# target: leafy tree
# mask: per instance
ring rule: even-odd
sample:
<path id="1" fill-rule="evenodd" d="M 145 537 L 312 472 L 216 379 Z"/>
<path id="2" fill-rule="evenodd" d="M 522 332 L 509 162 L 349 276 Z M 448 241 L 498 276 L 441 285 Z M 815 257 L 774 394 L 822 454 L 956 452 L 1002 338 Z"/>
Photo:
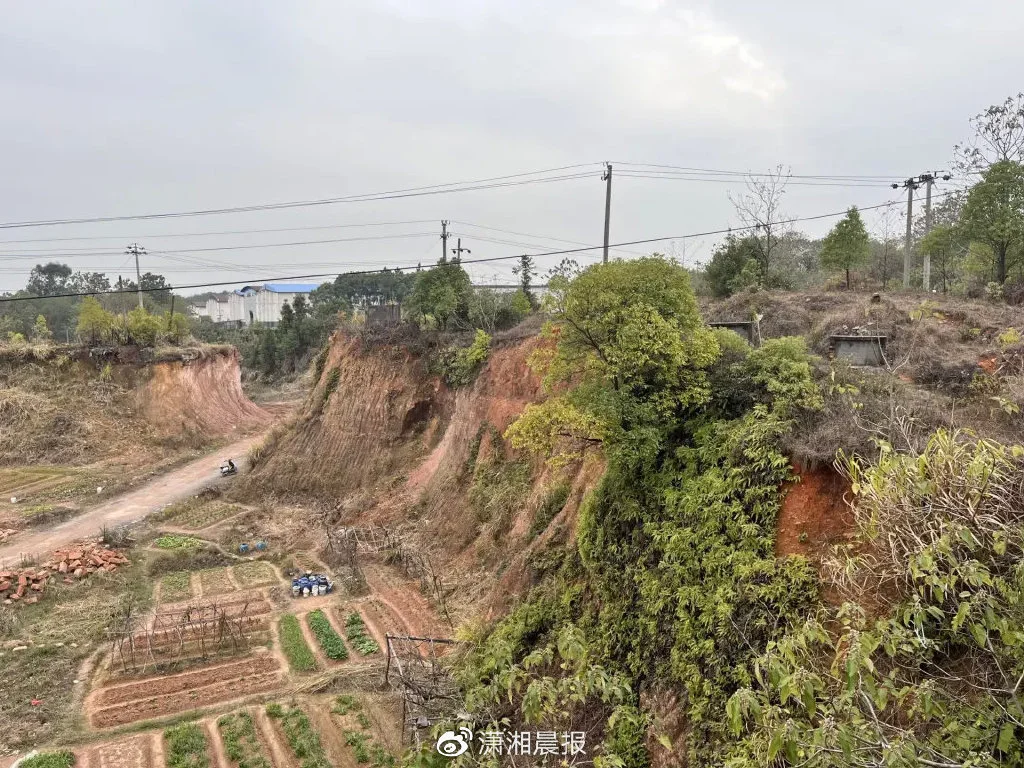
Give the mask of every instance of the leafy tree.
<path id="1" fill-rule="evenodd" d="M 849 290 L 851 286 L 851 270 L 867 264 L 871 256 L 870 239 L 858 210 L 855 206 L 849 209 L 846 216 L 835 225 L 824 240 L 821 252 L 821 261 L 823 266 L 830 269 L 845 271 L 846 286 Z"/>
<path id="2" fill-rule="evenodd" d="M 487 288 L 475 288 L 471 294 L 468 310 L 468 321 L 474 328 L 483 329 L 489 333 L 512 327 L 522 320 L 532 309 L 530 302 L 521 290 L 510 292 L 502 292 Z"/>
<path id="3" fill-rule="evenodd" d="M 83 299 L 79 308 L 77 334 L 89 344 L 95 344 L 109 339 L 113 326 L 113 316 L 105 310 L 95 297 L 88 296 Z"/>
<path id="4" fill-rule="evenodd" d="M 536 299 L 531 291 L 532 279 L 536 272 L 533 257 L 525 254 L 520 257 L 519 264 L 511 271 L 519 276 L 521 292 L 529 301 L 531 307 L 536 309 L 537 305 Z"/>
<path id="5" fill-rule="evenodd" d="M 69 281 L 73 271 L 68 265 L 55 262 L 50 262 L 44 265 L 36 265 L 31 271 L 26 288 L 30 294 L 38 296 L 50 296 L 68 292 L 70 288 Z"/>
<path id="6" fill-rule="evenodd" d="M 433 268 L 416 274 L 413 288 L 408 302 L 413 313 L 423 319 L 433 318 L 442 329 L 448 329 L 461 321 L 467 321 L 472 285 L 469 276 L 459 263 L 443 261 Z"/>
<path id="7" fill-rule="evenodd" d="M 53 335 L 47 325 L 45 316 L 41 314 L 36 317 L 33 329 L 32 336 L 33 340 L 39 342 L 47 342 L 51 340 Z"/>
<path id="8" fill-rule="evenodd" d="M 680 409 L 703 402 L 708 396 L 705 369 L 718 357 L 718 346 L 712 333 L 702 324 L 685 268 L 658 255 L 626 262 L 618 260 L 589 267 L 571 282 L 555 311 L 554 321 L 546 330 L 556 343 L 533 362 L 544 372 L 548 387 L 567 381 L 579 382 L 569 395 L 555 395 L 539 405 L 528 406 L 522 418 L 509 429 L 513 445 L 554 448 L 566 436 L 578 443 L 604 443 L 610 439 L 639 456 L 657 447 L 656 425 L 673 418 Z"/>
<path id="9" fill-rule="evenodd" d="M 921 253 L 929 255 L 933 274 L 939 279 L 943 294 L 947 293 L 961 271 L 968 244 L 964 241 L 958 229 L 947 225 L 940 225 L 933 228 L 922 240 L 920 244 Z"/>
<path id="10" fill-rule="evenodd" d="M 962 224 L 964 232 L 967 236 L 990 247 L 993 254 L 994 279 L 1001 285 L 1005 283 L 1010 269 L 1019 258 L 1024 236 L 1024 164 L 1008 160 L 995 163 L 983 172 L 982 180 L 970 189 L 962 214 Z"/>
<path id="11" fill-rule="evenodd" d="M 126 329 L 127 333 L 127 342 L 143 346 L 152 346 L 156 344 L 162 329 L 160 318 L 151 314 L 143 307 L 136 307 L 127 313 Z"/>
<path id="12" fill-rule="evenodd" d="M 74 273 L 69 283 L 72 292 L 92 292 L 101 293 L 110 290 L 110 283 L 105 274 L 98 272 L 83 272 L 79 271 Z"/>
<path id="13" fill-rule="evenodd" d="M 744 271 L 751 262 L 755 262 L 756 247 L 753 239 L 729 234 L 724 242 L 718 246 L 705 270 L 705 279 L 712 295 L 718 297 L 729 296 L 749 282 L 744 275 Z"/>

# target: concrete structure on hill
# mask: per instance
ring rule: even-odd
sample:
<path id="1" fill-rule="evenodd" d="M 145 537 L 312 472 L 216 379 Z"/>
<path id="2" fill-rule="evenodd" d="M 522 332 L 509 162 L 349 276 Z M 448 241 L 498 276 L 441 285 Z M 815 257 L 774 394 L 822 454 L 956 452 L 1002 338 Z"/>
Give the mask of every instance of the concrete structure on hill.
<path id="1" fill-rule="evenodd" d="M 226 320 L 247 325 L 255 323 L 275 325 L 280 321 L 282 308 L 286 302 L 293 306 L 296 298 L 301 295 L 308 300 L 309 294 L 319 286 L 315 284 L 268 283 L 260 285 L 249 285 L 227 294 L 227 315 Z"/>

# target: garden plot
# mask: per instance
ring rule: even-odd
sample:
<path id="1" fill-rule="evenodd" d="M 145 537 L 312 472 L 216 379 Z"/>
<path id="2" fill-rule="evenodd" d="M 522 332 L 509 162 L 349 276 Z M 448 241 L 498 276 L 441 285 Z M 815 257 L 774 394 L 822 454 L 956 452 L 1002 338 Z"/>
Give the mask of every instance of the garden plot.
<path id="1" fill-rule="evenodd" d="M 215 499 L 211 500 L 194 499 L 168 509 L 163 519 L 168 523 L 176 527 L 188 530 L 204 530 L 235 516 L 244 511 L 244 507 Z"/>
<path id="2" fill-rule="evenodd" d="M 57 467 L 28 467 L 7 468 L 0 470 L 0 498 L 12 497 L 22 498 L 35 496 L 44 491 L 50 491 L 75 479 L 76 474 L 73 470 Z"/>
<path id="3" fill-rule="evenodd" d="M 86 702 L 89 723 L 95 728 L 108 728 L 177 714 L 213 704 L 243 698 L 250 695 L 274 690 L 283 684 L 283 674 L 275 655 L 263 651 L 235 661 L 207 666 L 175 674 L 155 675 L 97 689 L 91 693 Z"/>
<path id="4" fill-rule="evenodd" d="M 214 599 L 219 595 L 234 592 L 237 588 L 231 576 L 230 568 L 224 567 L 198 571 L 197 575 L 202 596 L 207 599 Z"/>
<path id="5" fill-rule="evenodd" d="M 155 760 L 154 739 L 157 734 L 140 734 L 80 750 L 75 768 L 157 768 Z"/>
<path id="6" fill-rule="evenodd" d="M 226 758 L 233 768 L 272 768 L 272 763 L 270 759 L 271 749 L 251 712 L 244 710 L 225 715 L 217 719 L 216 725 Z"/>
<path id="7" fill-rule="evenodd" d="M 191 573 L 187 571 L 178 571 L 164 576 L 160 581 L 159 597 L 161 603 L 176 603 L 191 599 L 193 595 L 191 583 Z"/>
<path id="8" fill-rule="evenodd" d="M 264 561 L 250 561 L 232 567 L 233 578 L 242 589 L 276 585 L 280 583 L 280 579 L 274 566 Z"/>

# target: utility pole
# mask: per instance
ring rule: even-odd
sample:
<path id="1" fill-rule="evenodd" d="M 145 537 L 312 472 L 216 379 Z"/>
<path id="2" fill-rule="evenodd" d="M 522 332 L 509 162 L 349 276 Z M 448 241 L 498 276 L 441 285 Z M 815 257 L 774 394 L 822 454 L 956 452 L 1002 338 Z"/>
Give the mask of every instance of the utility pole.
<path id="1" fill-rule="evenodd" d="M 449 223 L 446 219 L 441 221 L 442 232 L 441 236 L 442 242 L 442 255 L 441 262 L 442 264 L 447 262 L 447 249 L 448 233 L 447 228 Z"/>
<path id="2" fill-rule="evenodd" d="M 926 183 L 925 218 L 925 236 L 931 231 L 932 227 L 931 200 L 933 184 L 940 178 L 943 180 L 949 180 L 952 176 L 948 173 L 932 172 L 934 173 L 922 174 L 921 179 Z M 923 280 L 923 286 L 926 291 L 930 291 L 930 254 L 924 253 Z"/>
<path id="3" fill-rule="evenodd" d="M 907 204 L 906 227 L 903 272 L 903 289 L 910 289 L 911 258 L 912 260 L 912 219 L 913 193 L 919 186 L 917 178 L 912 177 L 908 179 L 901 184 L 895 183 L 891 185 L 894 190 L 902 186 L 906 188 L 908 193 Z"/>
<path id="4" fill-rule="evenodd" d="M 925 213 L 925 236 L 930 232 L 932 224 L 931 209 L 931 198 L 932 186 L 938 179 L 949 180 L 952 176 L 946 172 L 932 172 L 923 174 L 908 179 L 901 184 L 895 183 L 891 185 L 894 190 L 903 185 L 908 192 L 904 263 L 903 285 L 906 290 L 910 287 L 911 250 L 912 246 L 912 220 L 913 192 L 923 184 L 926 188 Z M 929 254 L 924 254 L 923 263 L 922 286 L 925 291 L 930 291 L 930 258 Z"/>
<path id="5" fill-rule="evenodd" d="M 612 165 L 606 162 L 606 170 L 601 179 L 606 181 L 606 192 L 603 247 L 603 263 L 608 263 L 610 224 L 611 197 L 612 185 Z"/>
<path id="6" fill-rule="evenodd" d="M 125 254 L 134 255 L 137 275 L 137 284 L 138 302 L 139 308 L 143 308 L 143 299 L 141 283 L 141 275 L 139 261 L 139 256 L 146 253 L 145 249 L 141 247 L 135 242 L 126 249 Z"/>
<path id="7" fill-rule="evenodd" d="M 457 240 L 457 247 L 452 249 L 452 251 L 455 255 L 454 262 L 461 262 L 461 254 L 464 252 L 471 253 L 471 250 L 467 248 L 462 248 L 461 243 L 461 236 Z"/>

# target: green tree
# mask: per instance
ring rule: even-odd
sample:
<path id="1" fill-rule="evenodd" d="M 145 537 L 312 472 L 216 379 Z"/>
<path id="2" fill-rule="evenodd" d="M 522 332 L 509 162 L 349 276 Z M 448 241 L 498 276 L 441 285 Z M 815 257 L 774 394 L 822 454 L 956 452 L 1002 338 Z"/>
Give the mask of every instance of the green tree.
<path id="1" fill-rule="evenodd" d="M 52 340 L 52 333 L 47 325 L 45 316 L 41 314 L 36 316 L 36 319 L 33 327 L 32 338 L 38 342 L 47 342 Z"/>
<path id="2" fill-rule="evenodd" d="M 730 233 L 723 244 L 718 246 L 705 270 L 707 286 L 713 296 L 726 297 L 749 284 L 753 284 L 758 281 L 749 279 L 751 273 L 756 271 L 755 244 L 752 238 L 740 238 Z"/>
<path id="3" fill-rule="evenodd" d="M 536 272 L 533 257 L 524 254 L 520 257 L 519 264 L 511 271 L 519 276 L 521 291 L 529 301 L 532 308 L 536 308 L 537 304 L 536 300 L 531 290 L 532 280 Z"/>
<path id="4" fill-rule="evenodd" d="M 433 318 L 440 328 L 448 330 L 460 321 L 467 322 L 472 286 L 469 276 L 459 263 L 443 261 L 433 268 L 416 274 L 415 281 L 409 301 L 411 311 L 422 319 Z"/>
<path id="5" fill-rule="evenodd" d="M 851 270 L 864 266 L 869 262 L 871 255 L 870 239 L 858 210 L 854 205 L 848 211 L 846 216 L 838 222 L 824 239 L 821 251 L 821 262 L 824 268 L 844 271 L 847 290 L 851 287 Z"/>
<path id="6" fill-rule="evenodd" d="M 933 228 L 922 240 L 920 244 L 921 253 L 929 255 L 931 263 L 932 274 L 939 279 L 943 294 L 946 294 L 960 273 L 967 250 L 967 244 L 963 239 L 960 232 L 957 228 L 946 225 L 941 225 Z"/>
<path id="7" fill-rule="evenodd" d="M 127 313 L 126 329 L 127 333 L 127 342 L 142 346 L 154 346 L 159 338 L 162 329 L 160 318 L 151 314 L 143 307 L 136 307 Z"/>
<path id="8" fill-rule="evenodd" d="M 546 332 L 556 340 L 555 346 L 533 359 L 549 387 L 568 381 L 578 382 L 569 394 L 553 396 L 540 405 L 528 406 L 522 417 L 509 430 L 513 445 L 551 452 L 566 436 L 577 442 L 615 444 L 638 457 L 658 447 L 660 425 L 675 418 L 680 410 L 704 402 L 709 395 L 705 370 L 718 357 L 719 349 L 714 336 L 702 323 L 685 268 L 658 255 L 626 262 L 618 260 L 589 267 L 571 282 L 554 311 L 555 317 Z"/>
<path id="9" fill-rule="evenodd" d="M 88 296 L 83 299 L 79 309 L 77 328 L 77 335 L 87 343 L 92 344 L 110 340 L 113 327 L 113 316 L 102 307 L 100 303 L 95 297 Z"/>
<path id="10" fill-rule="evenodd" d="M 984 171 L 982 180 L 969 190 L 962 214 L 962 227 L 967 236 L 990 247 L 993 254 L 993 278 L 1001 285 L 1005 283 L 1010 269 L 1019 258 L 1024 235 L 1024 165 L 1018 162 L 1007 160 L 996 162 Z"/>
<path id="11" fill-rule="evenodd" d="M 32 270 L 26 287 L 29 293 L 38 296 L 50 296 L 68 292 L 70 287 L 69 282 L 72 275 L 72 270 L 68 265 L 55 262 L 50 262 L 44 265 L 36 265 Z"/>

